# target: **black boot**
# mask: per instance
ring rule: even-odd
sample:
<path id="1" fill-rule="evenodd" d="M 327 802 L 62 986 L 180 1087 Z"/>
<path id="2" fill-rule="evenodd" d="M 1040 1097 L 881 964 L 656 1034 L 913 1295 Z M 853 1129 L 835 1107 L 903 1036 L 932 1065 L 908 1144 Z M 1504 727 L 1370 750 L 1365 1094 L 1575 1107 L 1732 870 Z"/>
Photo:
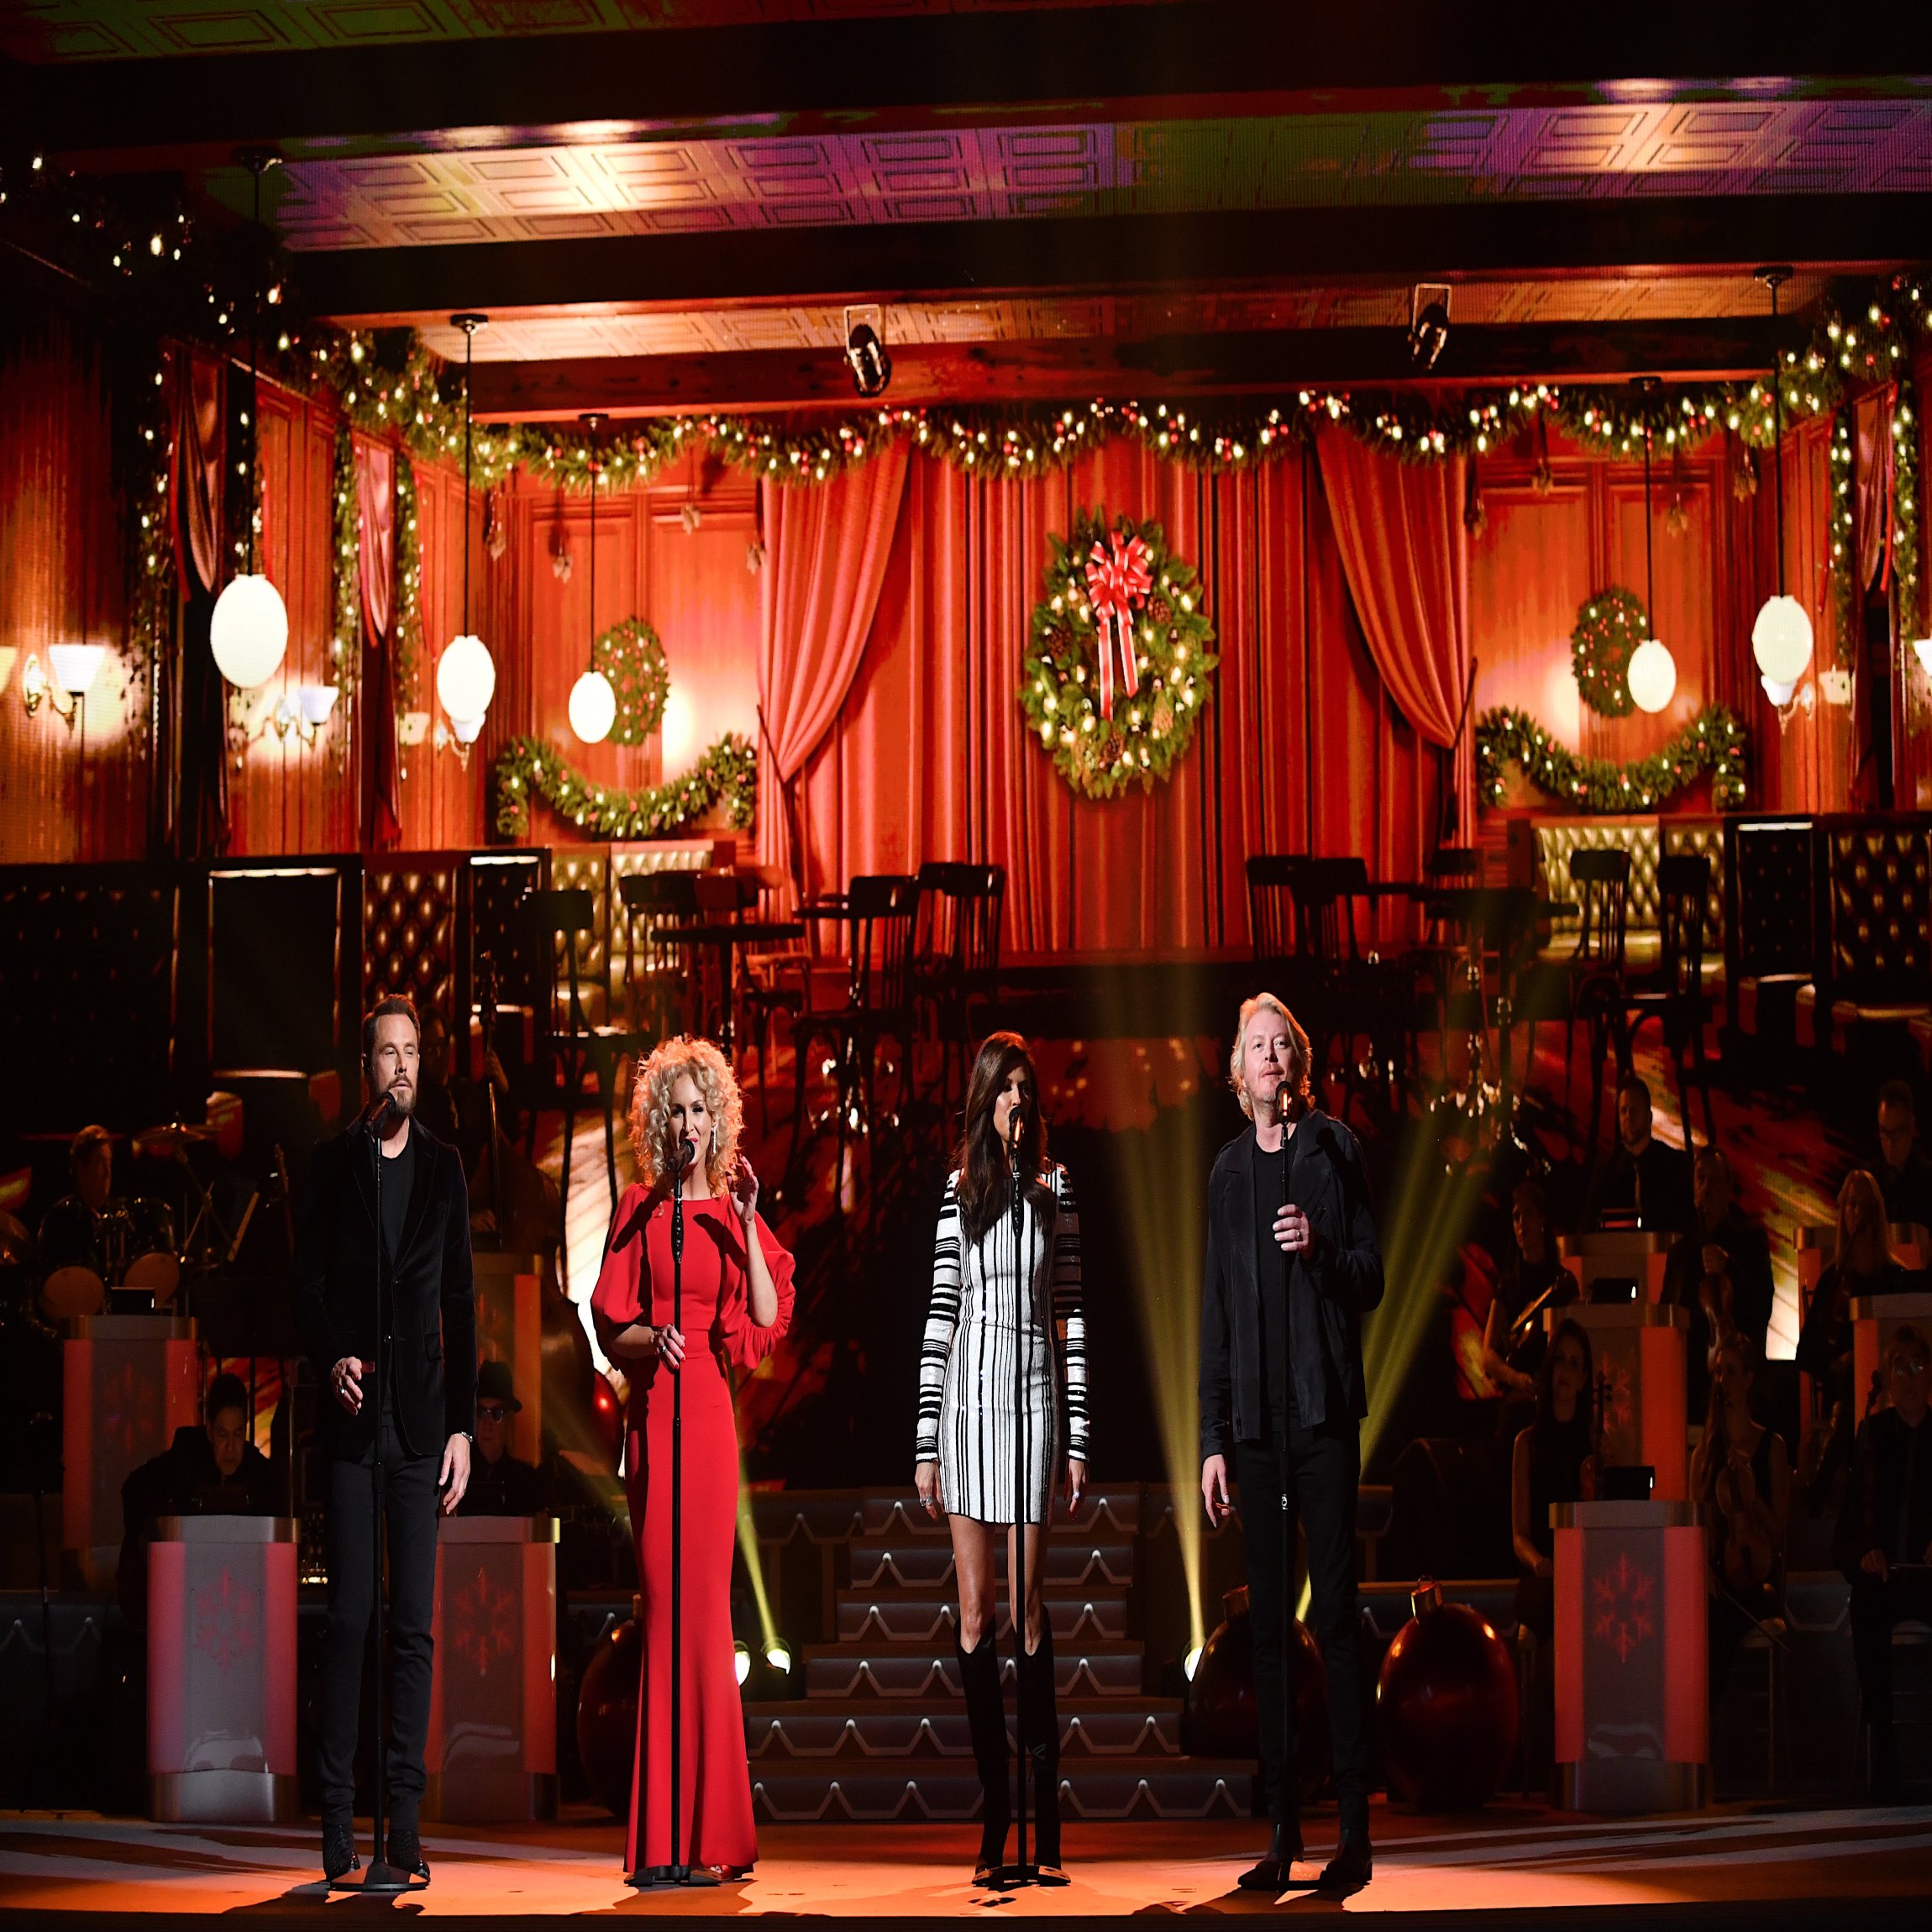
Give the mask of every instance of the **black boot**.
<path id="1" fill-rule="evenodd" d="M 323 1819 L 323 1864 L 326 1881 L 331 1884 L 360 1867 L 360 1859 L 354 1847 L 352 1818 L 330 1816 Z"/>
<path id="2" fill-rule="evenodd" d="M 1305 1856 L 1298 1817 L 1286 1819 L 1277 1818 L 1272 1826 L 1269 1848 L 1260 1861 L 1242 1874 L 1237 1882 L 1240 1888 L 1263 1892 L 1276 1895 L 1294 1886 L 1312 1886 L 1315 1882 L 1312 1877 L 1298 1880 L 1292 1876 L 1292 1866 Z"/>
<path id="3" fill-rule="evenodd" d="M 1067 1882 L 1061 1864 L 1058 1798 L 1058 1731 L 1053 1646 L 1050 1620 L 1043 1608 L 1038 1648 L 1023 1656 L 1026 1734 L 1021 1741 L 1030 1761 L 1030 1788 L 1036 1809 L 1035 1860 L 1043 1882 Z"/>
<path id="4" fill-rule="evenodd" d="M 975 1866 L 974 1883 L 988 1884 L 1001 1868 L 1010 1818 L 1007 1740 L 998 1657 L 992 1630 L 987 1630 L 970 1652 L 955 1642 L 974 1755 L 984 1796 L 982 1840 Z"/>
<path id="5" fill-rule="evenodd" d="M 1324 1897 L 1344 1898 L 1362 1889 L 1373 1878 L 1372 1848 L 1366 1835 L 1354 1837 L 1342 1836 L 1336 1855 L 1321 1872 L 1317 1888 Z"/>

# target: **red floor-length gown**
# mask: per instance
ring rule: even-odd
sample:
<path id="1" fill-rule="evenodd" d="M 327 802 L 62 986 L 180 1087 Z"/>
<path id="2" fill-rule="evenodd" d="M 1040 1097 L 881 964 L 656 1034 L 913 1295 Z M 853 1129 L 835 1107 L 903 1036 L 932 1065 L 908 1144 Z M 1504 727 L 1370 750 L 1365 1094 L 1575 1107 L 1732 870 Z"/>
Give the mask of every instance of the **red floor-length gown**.
<path id="1" fill-rule="evenodd" d="M 693 1866 L 750 1866 L 757 1856 L 741 1703 L 735 1670 L 729 1591 L 737 1530 L 740 1457 L 724 1362 L 749 1369 L 766 1357 L 789 1326 L 793 1305 L 793 1260 L 760 1218 L 756 1230 L 778 1293 L 777 1319 L 768 1327 L 751 1321 L 742 1221 L 727 1200 L 686 1200 L 680 1327 L 684 1335 L 681 1795 L 679 1858 Z M 643 1622 L 643 1657 L 633 1793 L 626 1870 L 669 1863 L 671 1477 L 675 1378 L 660 1362 L 635 1364 L 627 1413 L 627 1489 L 638 1551 Z M 671 1204 L 635 1185 L 622 1196 L 593 1299 L 594 1309 L 615 1327 L 641 1320 L 659 1327 L 672 1320 Z M 636 1840 L 639 1810 L 645 1819 L 645 1845 Z"/>

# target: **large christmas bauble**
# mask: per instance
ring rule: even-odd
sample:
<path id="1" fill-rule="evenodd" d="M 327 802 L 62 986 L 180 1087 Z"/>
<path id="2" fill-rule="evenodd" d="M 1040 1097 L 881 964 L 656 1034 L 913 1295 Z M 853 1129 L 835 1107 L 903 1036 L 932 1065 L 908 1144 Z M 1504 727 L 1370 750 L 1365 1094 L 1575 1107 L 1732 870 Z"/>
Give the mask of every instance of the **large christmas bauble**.
<path id="1" fill-rule="evenodd" d="M 1465 1810 L 1483 1803 L 1498 1789 L 1515 1749 L 1519 1720 L 1518 1684 L 1510 1651 L 1489 1625 L 1467 1604 L 1444 1604 L 1433 1580 L 1422 1578 L 1412 1599 L 1415 1614 L 1390 1644 L 1382 1665 L 1377 1693 L 1378 1725 L 1390 1800 L 1425 1811 Z"/>
<path id="2" fill-rule="evenodd" d="M 628 1816 L 635 1759 L 638 1699 L 643 1654 L 641 1626 L 634 1616 L 611 1630 L 598 1644 L 585 1669 L 578 1701 L 576 1730 L 579 1754 L 592 1793 L 615 1817 Z"/>
<path id="3" fill-rule="evenodd" d="M 1258 1756 L 1258 1716 L 1254 1685 L 1252 1624 L 1247 1587 L 1240 1586 L 1224 1594 L 1225 1620 L 1208 1638 L 1189 1687 L 1184 1715 L 1184 1748 L 1194 1754 L 1236 1758 Z M 1318 1644 L 1298 1620 L 1289 1661 L 1295 1713 L 1298 1782 L 1304 1802 L 1313 1798 L 1326 1777 L 1331 1758 L 1326 1669 Z"/>

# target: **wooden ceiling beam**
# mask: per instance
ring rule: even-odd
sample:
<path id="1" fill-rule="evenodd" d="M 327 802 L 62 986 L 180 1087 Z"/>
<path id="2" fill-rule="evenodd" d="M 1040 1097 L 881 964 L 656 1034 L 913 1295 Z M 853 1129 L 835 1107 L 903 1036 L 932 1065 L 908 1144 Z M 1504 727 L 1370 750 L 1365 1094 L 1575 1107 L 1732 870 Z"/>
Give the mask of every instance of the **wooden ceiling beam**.
<path id="1" fill-rule="evenodd" d="M 1413 281 L 1738 270 L 1772 260 L 1831 272 L 1862 272 L 1919 260 L 1925 254 L 1927 197 L 1905 194 L 1621 199 L 1019 219 L 458 244 L 309 253 L 292 258 L 291 277 L 312 312 L 367 325 L 417 322 L 459 311 L 561 310 L 575 305 L 940 300 L 1025 294 L 1402 284 Z"/>
<path id="2" fill-rule="evenodd" d="M 1399 328 L 1350 328 L 1168 336 L 1134 342 L 1096 339 L 893 347 L 890 404 L 998 405 L 1015 402 L 1282 393 L 1300 384 L 1378 386 L 1422 380 Z M 843 357 L 831 346 L 817 350 L 785 350 L 477 364 L 472 378 L 474 412 L 480 420 L 570 421 L 589 409 L 627 417 L 719 410 L 748 412 L 859 406 Z M 1618 381 L 1641 372 L 1675 381 L 1746 378 L 1770 366 L 1774 339 L 1769 322 L 1730 320 L 1647 325 L 1452 326 L 1448 346 L 1427 381 L 1443 385 L 1543 381 Z"/>
<path id="3" fill-rule="evenodd" d="M 1527 30 L 1509 9 L 1446 8 L 1437 0 L 1362 0 L 1349 8 L 1289 8 L 1275 0 L 1180 0 L 1180 3 L 1053 7 L 596 34 L 451 39 L 417 44 L 0 66 L 11 141 L 130 168 L 194 165 L 243 144 L 326 144 L 330 153 L 380 152 L 446 129 L 536 130 L 592 122 L 664 129 L 779 134 L 887 126 L 942 126 L 980 112 L 1105 118 L 1122 104 L 1268 96 L 1310 112 L 1385 106 L 1477 108 L 1625 98 L 1621 82 L 1700 98 L 1774 92 L 1856 92 L 1875 77 L 1932 75 L 1932 10 L 1920 5 L 1835 11 L 1802 0 L 1761 0 L 1749 8 L 1639 0 L 1617 9 L 1573 8 Z M 1753 48 L 1793 80 L 1734 80 Z"/>

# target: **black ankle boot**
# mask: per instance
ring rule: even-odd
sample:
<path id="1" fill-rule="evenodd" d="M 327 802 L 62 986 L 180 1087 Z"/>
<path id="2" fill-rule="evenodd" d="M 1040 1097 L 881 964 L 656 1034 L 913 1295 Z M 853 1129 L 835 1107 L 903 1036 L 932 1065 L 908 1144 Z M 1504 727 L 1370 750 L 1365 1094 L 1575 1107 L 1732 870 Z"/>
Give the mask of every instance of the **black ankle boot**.
<path id="1" fill-rule="evenodd" d="M 1292 1866 L 1304 1857 L 1304 1849 L 1298 1817 L 1276 1819 L 1272 1825 L 1269 1850 L 1256 1865 L 1242 1874 L 1237 1882 L 1240 1888 L 1277 1894 L 1298 1885 L 1312 1887 L 1314 1878 L 1298 1880 L 1293 1876 Z"/>
<path id="2" fill-rule="evenodd" d="M 1053 1646 L 1050 1621 L 1042 1609 L 1042 1625 L 1037 1649 L 1023 1656 L 1026 1734 L 1021 1741 L 1029 1757 L 1029 1785 L 1036 1812 L 1035 1861 L 1043 1874 L 1061 1875 L 1060 1823 L 1058 1804 L 1058 1731 Z"/>
<path id="3" fill-rule="evenodd" d="M 971 1652 L 955 1642 L 973 1750 L 984 1798 L 982 1839 L 974 1871 L 974 1883 L 986 1884 L 1002 1866 L 1010 1816 L 1007 1741 L 998 1658 L 993 1633 L 988 1630 Z"/>

